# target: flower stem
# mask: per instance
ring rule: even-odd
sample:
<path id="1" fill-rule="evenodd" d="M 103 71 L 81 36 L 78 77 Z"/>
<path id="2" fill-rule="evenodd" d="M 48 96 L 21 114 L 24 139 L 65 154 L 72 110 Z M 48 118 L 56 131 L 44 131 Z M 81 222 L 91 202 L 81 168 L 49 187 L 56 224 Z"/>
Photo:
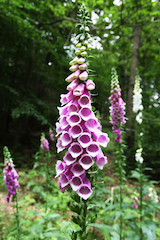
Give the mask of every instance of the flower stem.
<path id="1" fill-rule="evenodd" d="M 48 191 L 49 177 L 49 152 L 47 151 L 46 155 L 45 153 L 46 159 L 46 199 L 45 212 L 47 212 L 48 206 Z"/>
<path id="2" fill-rule="evenodd" d="M 122 205 L 123 200 L 122 191 L 122 168 L 121 159 L 120 161 L 120 165 L 119 163 L 120 171 L 120 212 L 121 210 L 122 211 Z M 122 216 L 122 212 L 121 213 L 120 218 L 120 240 L 122 239 L 122 220 L 123 222 Z"/>
<path id="3" fill-rule="evenodd" d="M 123 220 L 122 213 L 123 205 L 122 207 L 123 201 L 123 178 L 125 173 L 124 172 L 124 167 L 123 169 L 124 163 L 123 149 L 123 145 L 124 144 L 120 143 L 118 145 L 117 155 L 118 153 L 118 162 L 119 178 L 119 199 L 120 215 L 120 240 L 122 240 L 122 230 Z"/>
<path id="4" fill-rule="evenodd" d="M 143 200 L 143 173 L 142 164 L 138 164 L 141 166 L 139 166 L 140 170 L 140 237 L 141 235 L 140 240 L 143 240 L 142 226 L 143 218 L 142 212 L 143 206 L 143 202 L 142 204 Z"/>
<path id="5" fill-rule="evenodd" d="M 82 200 L 83 202 L 83 219 L 82 232 L 82 236 L 80 236 L 81 240 L 86 240 L 87 238 L 86 230 L 87 224 L 87 200 Z"/>
<path id="6" fill-rule="evenodd" d="M 17 190 L 15 194 L 16 202 L 16 214 L 17 228 L 17 240 L 20 240 L 20 229 L 19 216 L 19 210 L 18 203 L 17 194 Z"/>

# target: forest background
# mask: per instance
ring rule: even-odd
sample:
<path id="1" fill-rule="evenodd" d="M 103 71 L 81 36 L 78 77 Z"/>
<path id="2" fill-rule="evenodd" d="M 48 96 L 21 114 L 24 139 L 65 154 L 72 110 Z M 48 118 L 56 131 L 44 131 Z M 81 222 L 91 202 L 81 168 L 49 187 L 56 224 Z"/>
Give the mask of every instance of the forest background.
<path id="1" fill-rule="evenodd" d="M 144 136 L 142 144 L 145 163 L 152 168 L 152 177 L 159 180 L 160 168 L 160 142 L 159 138 L 160 134 L 160 79 L 160 33 L 160 2 L 157 0 L 153 1 L 149 0 L 125 0 L 120 1 L 106 0 L 81 1 L 65 0 L 47 0 L 43 1 L 35 0 L 30 1 L 14 0 L 0 0 L 0 105 L 1 112 L 0 117 L 0 130 L 1 134 L 0 139 L 0 161 L 3 162 L 3 146 L 7 145 L 10 150 L 15 163 L 16 167 L 32 167 L 34 161 L 33 154 L 39 149 L 41 132 L 45 132 L 46 136 L 49 137 L 49 127 L 55 129 L 55 123 L 58 117 L 59 95 L 66 92 L 67 83 L 63 80 L 69 75 L 68 62 L 72 59 L 73 45 L 73 40 L 77 18 L 78 9 L 81 3 L 84 2 L 92 17 L 93 22 L 90 26 L 90 31 L 92 35 L 92 42 L 93 48 L 92 53 L 93 57 L 90 62 L 90 68 L 95 71 L 93 79 L 96 83 L 96 87 L 95 94 L 93 99 L 95 108 L 100 114 L 103 126 L 106 128 L 112 129 L 109 118 L 109 107 L 110 103 L 108 99 L 110 95 L 111 67 L 116 67 L 122 91 L 122 97 L 126 103 L 127 113 L 126 137 L 125 141 L 128 148 L 127 169 L 133 168 L 134 164 L 133 157 L 133 153 L 136 148 L 135 114 L 132 111 L 132 100 L 135 77 L 137 67 L 141 80 L 141 87 L 143 91 L 143 121 L 141 125 L 141 130 Z"/>

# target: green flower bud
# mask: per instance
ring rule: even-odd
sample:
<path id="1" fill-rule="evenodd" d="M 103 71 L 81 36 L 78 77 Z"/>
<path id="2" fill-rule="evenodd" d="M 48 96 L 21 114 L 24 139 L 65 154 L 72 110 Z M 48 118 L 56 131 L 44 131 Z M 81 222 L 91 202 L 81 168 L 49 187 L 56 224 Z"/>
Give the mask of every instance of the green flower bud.
<path id="1" fill-rule="evenodd" d="M 75 52 L 76 55 L 80 55 L 81 52 L 78 48 Z"/>
<path id="2" fill-rule="evenodd" d="M 88 45 L 88 41 L 86 39 L 84 42 L 84 45 L 88 46 L 86 45 Z"/>
<path id="3" fill-rule="evenodd" d="M 92 47 L 89 43 L 87 47 L 88 50 L 92 50 Z"/>
<path id="4" fill-rule="evenodd" d="M 81 43 L 78 43 L 76 46 L 76 48 L 81 48 L 82 44 L 81 46 Z"/>
<path id="5" fill-rule="evenodd" d="M 84 50 L 82 53 L 81 51 L 81 56 L 85 57 L 87 54 L 86 50 L 85 52 Z"/>
<path id="6" fill-rule="evenodd" d="M 80 38 L 80 39 L 82 42 L 85 38 L 83 34 Z"/>
<path id="7" fill-rule="evenodd" d="M 80 49 L 82 52 L 86 50 L 86 47 L 84 46 L 83 45 Z"/>
<path id="8" fill-rule="evenodd" d="M 80 58 L 76 57 L 74 59 L 69 62 L 69 63 L 71 66 L 75 64 L 76 64 L 79 59 Z"/>
<path id="9" fill-rule="evenodd" d="M 85 62 L 85 58 L 82 58 L 82 57 L 78 59 L 77 63 L 79 64 L 83 64 Z"/>

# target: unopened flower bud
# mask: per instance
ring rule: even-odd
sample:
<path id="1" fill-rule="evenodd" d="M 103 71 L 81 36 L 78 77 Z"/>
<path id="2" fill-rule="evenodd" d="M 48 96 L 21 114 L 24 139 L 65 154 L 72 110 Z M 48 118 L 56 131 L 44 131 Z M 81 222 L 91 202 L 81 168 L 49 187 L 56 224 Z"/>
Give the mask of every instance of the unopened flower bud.
<path id="1" fill-rule="evenodd" d="M 80 35 L 77 35 L 76 38 L 77 42 L 79 39 Z"/>
<path id="2" fill-rule="evenodd" d="M 84 57 L 88 54 L 86 53 L 88 52 L 84 51 L 82 53 L 81 51 L 81 56 Z"/>
<path id="3" fill-rule="evenodd" d="M 86 82 L 86 89 L 89 90 L 94 90 L 95 88 L 95 83 L 90 79 L 89 78 Z"/>
<path id="4" fill-rule="evenodd" d="M 78 70 L 75 70 L 77 71 L 73 73 L 74 79 L 79 77 L 80 73 L 80 72 L 79 68 Z"/>
<path id="5" fill-rule="evenodd" d="M 76 55 L 80 55 L 81 52 L 80 49 L 77 49 L 75 52 Z"/>
<path id="6" fill-rule="evenodd" d="M 81 96 L 83 94 L 85 87 L 86 86 L 82 83 L 80 83 L 73 91 L 73 95 L 76 96 Z"/>
<path id="7" fill-rule="evenodd" d="M 82 42 L 85 38 L 83 34 L 80 38 L 80 39 Z"/>
<path id="8" fill-rule="evenodd" d="M 87 47 L 88 50 L 92 50 L 92 47 L 89 43 Z"/>
<path id="9" fill-rule="evenodd" d="M 87 68 L 87 64 L 86 63 L 82 63 L 84 64 L 79 65 L 79 69 L 81 70 L 85 70 Z"/>
<path id="10" fill-rule="evenodd" d="M 76 46 L 76 48 L 81 48 L 82 44 L 81 46 L 81 43 L 78 43 Z"/>
<path id="11" fill-rule="evenodd" d="M 83 45 L 80 49 L 82 52 L 86 50 L 86 47 L 84 46 Z"/>
<path id="12" fill-rule="evenodd" d="M 77 56 L 73 59 L 73 60 L 68 63 L 71 65 L 72 65 L 76 64 L 79 59 Z"/>
<path id="13" fill-rule="evenodd" d="M 77 63 L 79 64 L 83 64 L 85 62 L 85 58 L 82 58 L 82 57 L 78 59 Z"/>
<path id="14" fill-rule="evenodd" d="M 77 70 L 78 68 L 78 64 L 75 64 L 73 65 L 68 69 L 73 72 Z"/>
<path id="15" fill-rule="evenodd" d="M 87 25 L 85 28 L 85 31 L 89 31 L 89 27 Z"/>
<path id="16" fill-rule="evenodd" d="M 139 201 L 138 197 L 135 197 L 135 201 L 138 202 Z"/>
<path id="17" fill-rule="evenodd" d="M 84 45 L 88 46 L 86 45 L 88 45 L 88 41 L 86 39 L 84 42 Z"/>
<path id="18" fill-rule="evenodd" d="M 67 87 L 68 92 L 69 91 L 73 91 L 77 86 L 79 82 L 79 80 L 78 79 L 74 79 Z"/>
<path id="19" fill-rule="evenodd" d="M 69 75 L 65 80 L 67 82 L 72 82 L 74 80 L 74 76 L 73 73 Z"/>
<path id="20" fill-rule="evenodd" d="M 83 72 L 79 75 L 79 79 L 84 81 L 87 80 L 88 76 L 88 73 L 85 71 Z"/>

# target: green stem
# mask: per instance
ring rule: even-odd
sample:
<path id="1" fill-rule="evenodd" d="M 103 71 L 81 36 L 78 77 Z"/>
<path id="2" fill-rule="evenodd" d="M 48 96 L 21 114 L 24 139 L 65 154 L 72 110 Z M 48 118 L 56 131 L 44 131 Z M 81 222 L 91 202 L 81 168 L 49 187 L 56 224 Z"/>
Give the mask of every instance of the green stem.
<path id="1" fill-rule="evenodd" d="M 20 240 L 20 230 L 19 217 L 19 212 L 18 203 L 17 196 L 17 192 L 15 193 L 16 203 L 16 213 L 17 227 L 17 240 Z"/>
<path id="2" fill-rule="evenodd" d="M 120 215 L 121 213 L 120 218 L 120 240 L 122 240 L 122 226 L 123 222 L 122 211 L 123 195 L 122 191 L 123 187 L 123 176 L 124 172 L 123 171 L 123 147 L 121 143 L 119 143 L 118 146 L 118 160 L 119 176 L 119 180 L 120 188 L 119 192 L 120 200 L 119 207 L 120 205 Z"/>
<path id="3" fill-rule="evenodd" d="M 120 167 L 120 209 L 121 213 L 120 218 L 120 240 L 122 239 L 122 220 L 123 222 L 122 215 L 122 200 L 123 202 L 122 195 L 122 165 L 118 167 Z"/>
<path id="4" fill-rule="evenodd" d="M 143 218 L 142 214 L 143 204 L 142 205 L 143 199 L 143 172 L 142 165 L 140 162 L 140 232 L 141 238 L 139 239 L 143 240 L 142 226 Z"/>
<path id="5" fill-rule="evenodd" d="M 47 212 L 48 206 L 48 190 L 49 176 L 49 152 L 47 152 L 45 156 L 46 156 L 46 199 L 45 212 Z"/>
<path id="6" fill-rule="evenodd" d="M 82 231 L 83 233 L 81 237 L 81 240 L 86 240 L 86 236 L 87 238 L 86 234 L 87 220 L 86 222 L 87 218 L 87 201 L 85 200 L 83 200 L 83 220 Z"/>

